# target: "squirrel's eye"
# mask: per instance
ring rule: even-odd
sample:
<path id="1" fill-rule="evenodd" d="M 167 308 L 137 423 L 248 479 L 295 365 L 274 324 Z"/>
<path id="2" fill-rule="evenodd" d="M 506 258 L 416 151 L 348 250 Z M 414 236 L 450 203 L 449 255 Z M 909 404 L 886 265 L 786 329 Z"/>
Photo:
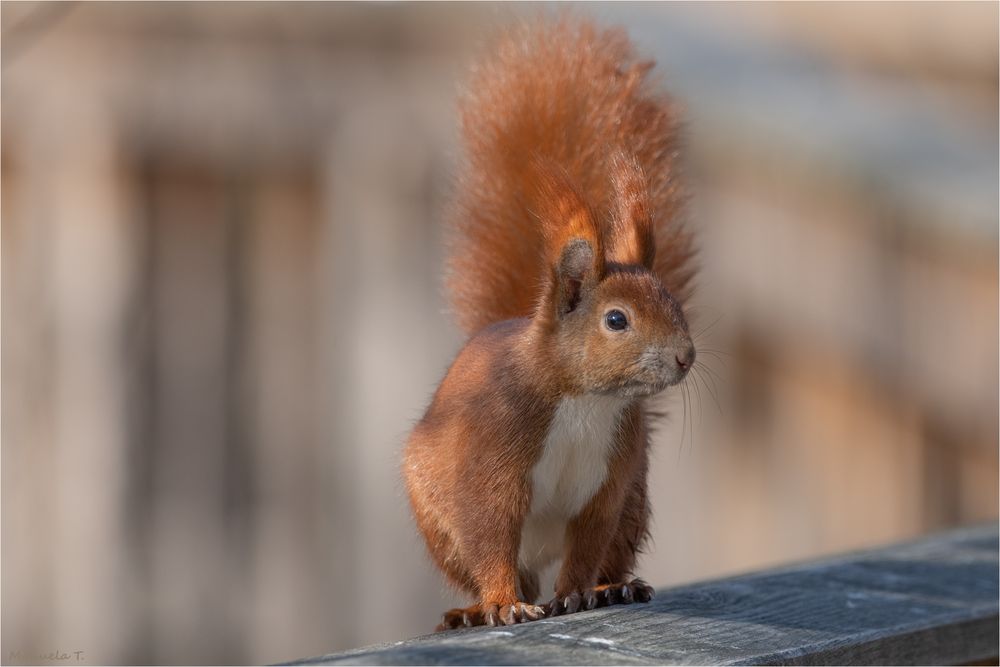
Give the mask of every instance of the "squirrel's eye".
<path id="1" fill-rule="evenodd" d="M 628 324 L 628 321 L 624 313 L 618 310 L 609 310 L 605 316 L 605 323 L 608 328 L 613 331 L 621 331 L 627 328 Z"/>

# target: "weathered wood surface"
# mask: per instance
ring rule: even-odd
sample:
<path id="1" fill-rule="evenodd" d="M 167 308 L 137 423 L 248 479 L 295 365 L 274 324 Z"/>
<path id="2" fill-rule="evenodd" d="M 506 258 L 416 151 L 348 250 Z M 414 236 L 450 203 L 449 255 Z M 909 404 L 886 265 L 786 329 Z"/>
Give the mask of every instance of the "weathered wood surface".
<path id="1" fill-rule="evenodd" d="M 806 564 L 659 591 L 650 604 L 612 607 L 510 627 L 460 630 L 288 663 L 302 665 L 337 664 L 396 665 L 419 664 L 623 664 L 959 664 L 987 660 L 998 655 L 998 532 L 996 524 L 966 528 L 912 542 Z"/>

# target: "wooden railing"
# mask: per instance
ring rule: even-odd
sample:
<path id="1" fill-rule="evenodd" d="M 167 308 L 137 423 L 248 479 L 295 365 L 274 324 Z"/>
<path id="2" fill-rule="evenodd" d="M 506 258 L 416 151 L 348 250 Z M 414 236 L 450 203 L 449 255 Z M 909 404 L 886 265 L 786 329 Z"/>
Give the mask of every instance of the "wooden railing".
<path id="1" fill-rule="evenodd" d="M 998 653 L 998 529 L 992 524 L 961 529 L 911 542 L 794 566 L 659 591 L 653 603 L 613 607 L 514 626 L 453 631 L 289 663 L 302 665 L 325 664 L 407 665 L 412 664 L 636 664 L 996 664 Z"/>

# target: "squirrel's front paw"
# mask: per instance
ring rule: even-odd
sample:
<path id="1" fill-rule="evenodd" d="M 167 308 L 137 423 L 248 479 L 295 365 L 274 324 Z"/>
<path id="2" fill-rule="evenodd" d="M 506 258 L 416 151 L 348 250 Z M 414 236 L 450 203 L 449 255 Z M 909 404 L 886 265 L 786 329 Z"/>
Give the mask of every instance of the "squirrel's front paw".
<path id="1" fill-rule="evenodd" d="M 522 602 L 517 602 L 507 605 L 488 604 L 483 606 L 483 612 L 485 624 L 490 626 L 509 625 L 537 620 L 545 616 L 546 612 L 543 607 Z"/>
<path id="2" fill-rule="evenodd" d="M 442 622 L 436 627 L 436 631 L 441 631 L 466 627 L 472 627 L 484 625 L 484 619 L 481 607 L 477 604 L 466 608 L 458 608 L 452 609 L 444 613 L 442 618 Z"/>
<path id="3" fill-rule="evenodd" d="M 563 595 L 558 595 L 545 606 L 549 616 L 556 616 L 618 604 L 630 604 L 634 602 L 648 602 L 654 597 L 654 589 L 642 580 L 638 578 L 626 583 L 607 584 Z"/>
<path id="4" fill-rule="evenodd" d="M 491 604 L 475 605 L 465 608 L 458 608 L 450 610 L 444 613 L 441 623 L 437 626 L 436 630 L 440 631 L 460 628 L 464 627 L 510 625 L 536 620 L 544 617 L 547 613 L 543 607 L 521 602 L 505 605 Z"/>

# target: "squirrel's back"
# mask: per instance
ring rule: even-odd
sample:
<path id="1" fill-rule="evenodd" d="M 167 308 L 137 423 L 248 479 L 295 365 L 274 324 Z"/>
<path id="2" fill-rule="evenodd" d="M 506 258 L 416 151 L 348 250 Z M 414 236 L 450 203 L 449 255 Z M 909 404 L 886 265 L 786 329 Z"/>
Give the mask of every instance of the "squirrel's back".
<path id="1" fill-rule="evenodd" d="M 459 111 L 465 153 L 450 214 L 451 240 L 448 281 L 452 304 L 460 325 L 470 334 L 496 321 L 531 315 L 546 268 L 542 230 L 536 214 L 542 209 L 539 169 L 548 164 L 563 172 L 603 220 L 613 203 L 612 160 L 620 153 L 634 157 L 646 178 L 656 246 L 654 270 L 668 290 L 683 303 L 693 274 L 692 239 L 679 220 L 684 196 L 679 176 L 677 111 L 669 99 L 651 85 L 648 75 L 654 63 L 637 60 L 623 31 L 602 29 L 587 20 L 567 15 L 523 24 L 502 35 L 491 57 L 473 68 Z"/>

